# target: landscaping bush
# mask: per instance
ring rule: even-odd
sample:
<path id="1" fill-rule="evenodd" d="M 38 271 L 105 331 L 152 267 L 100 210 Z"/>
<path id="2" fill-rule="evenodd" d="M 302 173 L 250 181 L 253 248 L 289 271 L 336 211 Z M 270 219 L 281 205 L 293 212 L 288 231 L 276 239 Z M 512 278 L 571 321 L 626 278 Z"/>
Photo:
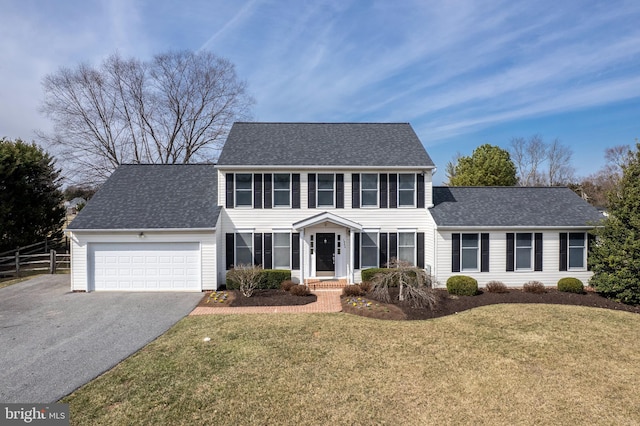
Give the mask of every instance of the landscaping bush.
<path id="1" fill-rule="evenodd" d="M 529 281 L 523 285 L 523 291 L 526 292 L 530 293 L 539 294 L 546 293 L 547 291 L 543 283 L 542 283 L 538 281 Z"/>
<path id="2" fill-rule="evenodd" d="M 260 266 L 248 265 L 235 265 L 233 269 L 228 271 L 226 276 L 227 280 L 227 289 L 239 289 L 242 294 L 246 297 L 251 297 L 260 284 L 263 271 Z"/>
<path id="3" fill-rule="evenodd" d="M 499 281 L 491 281 L 486 284 L 486 290 L 491 293 L 508 293 L 508 290 L 505 284 Z"/>
<path id="4" fill-rule="evenodd" d="M 264 269 L 261 278 L 260 289 L 280 289 L 283 281 L 291 279 L 291 270 L 269 269 Z"/>
<path id="5" fill-rule="evenodd" d="M 370 297 L 375 299 L 384 303 L 390 303 L 391 297 L 389 291 L 389 287 L 398 287 L 398 301 L 415 308 L 423 307 L 433 309 L 436 305 L 438 301 L 436 294 L 433 289 L 434 279 L 426 273 L 424 269 L 417 268 L 405 261 L 392 258 L 388 264 L 390 268 L 374 275 L 372 279 Z"/>
<path id="6" fill-rule="evenodd" d="M 584 293 L 584 287 L 583 283 L 579 279 L 571 277 L 566 277 L 560 279 L 557 284 L 558 291 L 582 294 Z"/>
<path id="7" fill-rule="evenodd" d="M 356 297 L 364 295 L 365 292 L 363 290 L 359 285 L 348 285 L 343 288 L 342 295 L 348 297 Z"/>
<path id="8" fill-rule="evenodd" d="M 359 284 L 359 285 L 362 290 L 366 293 L 370 291 L 372 286 L 371 282 L 369 281 L 364 281 Z"/>
<path id="9" fill-rule="evenodd" d="M 392 269 L 388 268 L 369 268 L 361 271 L 361 278 L 363 282 L 367 282 L 372 281 L 376 274 L 389 272 Z"/>
<path id="10" fill-rule="evenodd" d="M 469 296 L 473 296 L 478 294 L 478 284 L 477 280 L 471 277 L 462 275 L 451 276 L 446 282 L 446 286 L 448 293 L 454 295 Z"/>
<path id="11" fill-rule="evenodd" d="M 296 296 L 306 296 L 310 295 L 310 292 L 307 286 L 303 285 L 294 285 L 289 289 L 289 293 Z"/>
<path id="12" fill-rule="evenodd" d="M 297 285 L 291 280 L 286 280 L 282 281 L 280 288 L 285 291 L 289 291 L 292 286 Z"/>

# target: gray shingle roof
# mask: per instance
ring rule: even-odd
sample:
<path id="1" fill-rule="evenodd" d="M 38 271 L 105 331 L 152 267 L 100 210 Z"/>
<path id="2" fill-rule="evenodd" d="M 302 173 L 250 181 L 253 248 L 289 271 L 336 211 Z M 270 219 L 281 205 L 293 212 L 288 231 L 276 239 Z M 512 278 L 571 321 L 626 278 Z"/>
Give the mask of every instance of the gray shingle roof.
<path id="1" fill-rule="evenodd" d="M 217 172 L 215 165 L 207 164 L 191 165 L 122 165 L 116 169 L 86 206 L 71 223 L 67 229 L 73 230 L 94 229 L 179 229 L 214 228 L 221 208 L 217 204 Z"/>
<path id="2" fill-rule="evenodd" d="M 218 161 L 221 166 L 257 165 L 330 166 L 389 166 L 432 167 L 434 164 L 409 123 L 273 123 L 239 122 L 233 125 Z"/>
<path id="3" fill-rule="evenodd" d="M 601 213 L 566 187 L 434 187 L 434 206 L 431 211 L 437 226 L 475 226 L 538 227 L 557 226 L 561 227 L 588 226 L 603 219 Z"/>

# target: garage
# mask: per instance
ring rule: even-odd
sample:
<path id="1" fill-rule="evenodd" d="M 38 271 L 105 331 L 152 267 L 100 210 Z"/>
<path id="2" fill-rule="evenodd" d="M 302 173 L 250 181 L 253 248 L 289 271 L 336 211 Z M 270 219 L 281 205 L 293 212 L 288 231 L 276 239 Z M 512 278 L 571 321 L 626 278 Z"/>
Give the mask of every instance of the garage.
<path id="1" fill-rule="evenodd" d="M 201 291 L 201 266 L 200 243 L 94 243 L 89 245 L 90 288 L 99 291 Z"/>

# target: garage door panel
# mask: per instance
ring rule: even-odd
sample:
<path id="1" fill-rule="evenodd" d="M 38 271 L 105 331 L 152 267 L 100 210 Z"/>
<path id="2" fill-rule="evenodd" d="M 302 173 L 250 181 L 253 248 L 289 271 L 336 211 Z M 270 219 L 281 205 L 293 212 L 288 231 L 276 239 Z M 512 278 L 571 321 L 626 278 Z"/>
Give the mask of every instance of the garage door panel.
<path id="1" fill-rule="evenodd" d="M 116 244 L 108 243 L 100 244 L 96 243 L 90 246 L 90 259 L 92 263 L 92 289 L 99 290 L 150 291 L 201 291 L 200 247 L 198 243 L 126 243 Z"/>

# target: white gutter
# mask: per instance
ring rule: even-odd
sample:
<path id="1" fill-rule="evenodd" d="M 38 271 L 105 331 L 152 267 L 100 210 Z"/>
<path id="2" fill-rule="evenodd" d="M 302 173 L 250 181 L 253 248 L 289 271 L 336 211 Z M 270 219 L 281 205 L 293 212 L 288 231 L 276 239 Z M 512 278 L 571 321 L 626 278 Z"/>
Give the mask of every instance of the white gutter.
<path id="1" fill-rule="evenodd" d="M 74 232 L 72 233 L 81 232 L 113 232 L 117 233 L 132 232 L 177 232 L 177 231 L 186 232 L 192 231 L 194 232 L 211 231 L 215 231 L 216 227 L 211 228 L 138 228 L 116 229 L 65 229 L 64 232 L 67 233 Z"/>

